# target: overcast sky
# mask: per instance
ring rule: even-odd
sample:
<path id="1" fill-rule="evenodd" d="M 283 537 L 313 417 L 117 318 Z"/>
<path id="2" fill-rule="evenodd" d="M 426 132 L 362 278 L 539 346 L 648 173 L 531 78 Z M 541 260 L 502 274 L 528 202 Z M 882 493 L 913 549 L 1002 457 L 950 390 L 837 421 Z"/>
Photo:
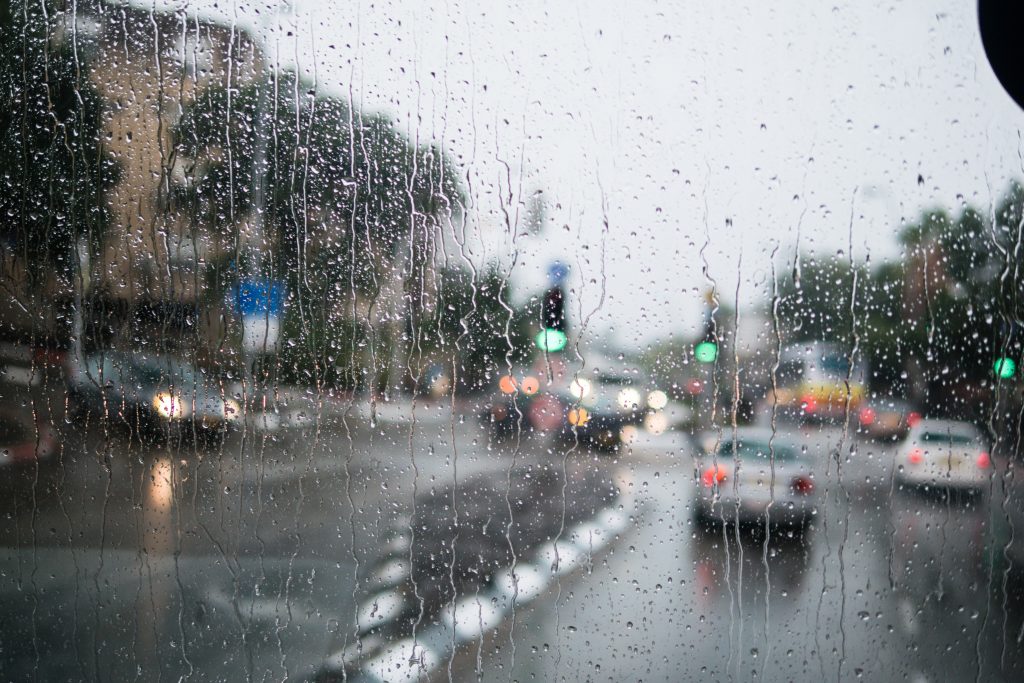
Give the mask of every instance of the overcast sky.
<path id="1" fill-rule="evenodd" d="M 764 301 L 770 284 L 771 252 L 777 246 L 776 267 L 789 268 L 798 239 L 803 250 L 847 255 L 851 229 L 855 257 L 898 258 L 894 224 L 928 205 L 955 207 L 963 200 L 987 207 L 1020 171 L 1018 132 L 1024 117 L 996 82 L 981 49 L 973 2 L 922 0 L 899 2 L 623 2 L 619 0 L 425 3 L 420 0 L 340 3 L 327 0 L 299 0 L 276 15 L 284 30 L 274 32 L 276 4 L 199 1 L 165 5 L 236 23 L 280 42 L 279 58 L 315 77 L 319 90 L 349 97 L 365 109 L 389 111 L 414 138 L 443 141 L 471 179 L 472 258 L 477 264 L 497 258 L 509 266 L 517 254 L 513 278 L 519 296 L 544 287 L 547 263 L 560 257 L 573 265 L 575 328 L 594 310 L 589 329 L 627 347 L 670 333 L 691 333 L 698 327 L 702 297 L 709 284 L 701 270 L 701 247 L 724 299 L 732 300 L 739 284 L 741 307 Z M 505 217 L 537 190 L 545 196 L 549 221 L 540 235 L 512 235 Z"/>

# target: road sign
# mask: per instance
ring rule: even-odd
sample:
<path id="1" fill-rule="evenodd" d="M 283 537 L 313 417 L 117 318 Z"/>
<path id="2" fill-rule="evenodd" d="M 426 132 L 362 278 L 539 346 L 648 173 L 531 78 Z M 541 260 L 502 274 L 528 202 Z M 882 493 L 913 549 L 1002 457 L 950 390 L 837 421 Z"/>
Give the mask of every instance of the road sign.
<path id="1" fill-rule="evenodd" d="M 286 291 L 284 283 L 267 279 L 253 279 L 251 280 L 244 280 L 237 285 L 235 291 L 235 308 L 241 316 L 262 315 L 280 316 L 283 307 Z"/>
<path id="2" fill-rule="evenodd" d="M 264 279 L 254 279 L 240 282 L 235 289 L 235 308 L 242 318 L 242 351 L 247 354 L 252 354 L 275 350 L 279 342 L 281 325 L 280 320 L 286 293 L 285 283 Z"/>

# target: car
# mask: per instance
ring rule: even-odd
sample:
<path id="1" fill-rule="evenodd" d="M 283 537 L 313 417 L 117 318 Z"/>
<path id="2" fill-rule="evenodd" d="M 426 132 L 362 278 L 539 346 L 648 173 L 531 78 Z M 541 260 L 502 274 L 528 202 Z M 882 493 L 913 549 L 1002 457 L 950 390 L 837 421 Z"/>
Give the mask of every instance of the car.
<path id="1" fill-rule="evenodd" d="M 905 437 L 911 427 L 921 420 L 921 414 L 907 403 L 898 399 L 879 397 L 872 399 L 861 406 L 857 414 L 860 433 L 867 438 L 882 441 L 896 441 Z"/>
<path id="2" fill-rule="evenodd" d="M 199 371 L 187 362 L 169 356 L 133 354 L 113 351 L 90 353 L 79 362 L 71 364 L 67 371 L 69 402 L 72 412 L 96 414 L 115 418 L 130 428 L 179 437 L 201 436 L 222 438 L 241 418 L 240 406 L 234 399 L 224 396 L 211 377 Z"/>
<path id="3" fill-rule="evenodd" d="M 562 437 L 568 441 L 580 441 L 604 450 L 614 450 L 621 442 L 624 427 L 641 425 L 650 410 L 646 399 L 648 392 L 643 381 L 629 375 L 606 371 L 597 373 L 588 378 L 581 376 L 569 378 L 567 388 L 554 392 L 563 408 Z"/>
<path id="4" fill-rule="evenodd" d="M 736 429 L 735 436 L 729 431 L 716 445 L 711 443 L 697 460 L 694 505 L 694 513 L 699 521 L 710 522 L 718 521 L 748 523 L 763 523 L 767 512 L 770 525 L 803 525 L 816 514 L 818 499 L 812 468 L 814 463 L 797 441 L 782 434 L 774 436 L 770 429 L 749 427 Z"/>
<path id="5" fill-rule="evenodd" d="M 904 442 L 896 455 L 895 468 L 895 477 L 902 484 L 941 488 L 981 489 L 988 483 L 992 472 L 992 463 L 985 440 L 981 432 L 972 424 L 960 421 L 929 419 L 923 419 L 910 429 Z"/>
<path id="6" fill-rule="evenodd" d="M 499 377 L 488 405 L 480 414 L 481 421 L 488 426 L 496 436 L 510 436 L 521 430 L 533 428 L 543 429 L 529 408 L 540 392 L 541 384 L 538 374 L 521 370 L 508 374 L 503 374 Z"/>
<path id="7" fill-rule="evenodd" d="M 0 467 L 38 462 L 50 458 L 57 452 L 58 444 L 56 435 L 52 427 L 47 422 L 34 420 L 30 412 L 4 409 L 0 413 Z"/>

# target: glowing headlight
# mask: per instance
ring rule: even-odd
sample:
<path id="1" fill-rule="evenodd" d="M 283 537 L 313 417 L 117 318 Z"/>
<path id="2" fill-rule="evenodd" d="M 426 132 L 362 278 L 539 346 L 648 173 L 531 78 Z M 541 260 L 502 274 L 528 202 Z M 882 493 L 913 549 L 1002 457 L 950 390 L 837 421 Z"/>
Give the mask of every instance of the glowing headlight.
<path id="1" fill-rule="evenodd" d="M 241 410 L 239 405 L 234 399 L 224 399 L 224 414 L 226 419 L 233 422 L 239 420 L 241 417 Z"/>
<path id="2" fill-rule="evenodd" d="M 639 391 L 633 388 L 623 388 L 618 394 L 618 403 L 620 407 L 626 410 L 634 409 L 639 406 L 641 398 Z"/>
<path id="3" fill-rule="evenodd" d="M 666 407 L 668 402 L 668 396 L 663 390 L 654 390 L 649 393 L 647 397 L 647 405 L 654 410 L 660 410 Z"/>
<path id="4" fill-rule="evenodd" d="M 584 378 L 577 378 L 572 381 L 569 388 L 570 393 L 577 399 L 581 399 L 588 396 L 592 390 L 592 385 L 590 381 Z"/>
<path id="5" fill-rule="evenodd" d="M 668 427 L 668 420 L 664 413 L 659 412 L 657 413 L 650 413 L 644 420 L 644 426 L 647 431 L 652 434 L 657 435 L 664 433 Z"/>
<path id="6" fill-rule="evenodd" d="M 155 411 L 163 417 L 167 419 L 181 419 L 188 416 L 191 412 L 191 408 L 180 396 L 172 394 L 168 392 L 160 392 L 154 397 L 152 405 Z"/>

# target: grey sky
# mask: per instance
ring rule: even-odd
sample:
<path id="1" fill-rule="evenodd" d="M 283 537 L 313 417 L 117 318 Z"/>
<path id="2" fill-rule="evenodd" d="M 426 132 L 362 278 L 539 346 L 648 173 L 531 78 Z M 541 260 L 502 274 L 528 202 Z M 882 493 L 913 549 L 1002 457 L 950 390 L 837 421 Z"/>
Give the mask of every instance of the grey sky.
<path id="1" fill-rule="evenodd" d="M 279 31 L 281 61 L 298 64 L 325 91 L 352 98 L 367 109 L 393 112 L 414 138 L 444 140 L 471 179 L 472 259 L 478 263 L 519 253 L 514 279 L 519 297 L 543 286 L 547 262 L 559 257 L 574 264 L 575 299 L 584 316 L 596 309 L 590 328 L 627 345 L 697 328 L 704 280 L 699 252 L 706 239 L 709 272 L 730 301 L 740 278 L 740 302 L 762 301 L 770 284 L 771 249 L 779 245 L 778 268 L 792 261 L 799 224 L 803 249 L 827 253 L 848 248 L 851 210 L 854 254 L 875 259 L 896 256 L 893 223 L 930 205 L 956 206 L 962 198 L 986 207 L 1020 170 L 1018 130 L 1024 118 L 992 77 L 978 38 L 974 3 L 961 1 L 716 3 L 696 2 L 453 2 L 433 7 L 415 0 L 341 5 L 330 1 L 297 0 L 292 13 L 278 15 L 293 39 Z M 541 235 L 511 235 L 504 214 L 535 190 L 544 190 L 550 221 Z M 257 28 L 271 5 L 202 2 L 169 5 Z"/>

